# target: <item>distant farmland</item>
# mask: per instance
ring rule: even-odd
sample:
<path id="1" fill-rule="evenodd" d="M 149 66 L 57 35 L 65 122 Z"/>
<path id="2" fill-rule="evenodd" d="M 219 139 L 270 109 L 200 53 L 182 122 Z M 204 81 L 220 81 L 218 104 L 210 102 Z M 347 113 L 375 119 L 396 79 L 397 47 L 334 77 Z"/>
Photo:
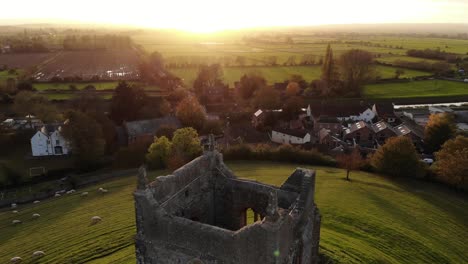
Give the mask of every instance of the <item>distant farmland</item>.
<path id="1" fill-rule="evenodd" d="M 138 67 L 139 60 L 135 50 L 114 50 L 110 51 L 102 50 L 97 51 L 67 51 L 44 53 L 3 54 L 0 55 L 0 66 L 4 65 L 10 68 L 28 69 L 35 73 L 33 77 L 35 81 L 49 81 L 54 77 L 64 78 L 66 77 L 81 78 L 84 80 L 89 80 L 94 77 L 103 80 L 117 80 L 121 79 L 130 80 L 139 79 Z"/>
<path id="2" fill-rule="evenodd" d="M 292 74 L 300 74 L 308 82 L 320 78 L 321 70 L 321 66 L 278 66 L 274 67 L 231 67 L 223 69 L 224 77 L 224 81 L 232 87 L 234 86 L 234 82 L 239 81 L 242 75 L 253 72 L 262 75 L 267 80 L 269 84 L 273 84 L 277 82 L 282 82 L 289 79 Z M 198 68 L 185 68 L 181 69 L 175 69 L 169 70 L 178 77 L 182 78 L 187 86 L 192 87 L 193 83 L 197 76 L 198 72 Z M 379 66 L 376 68 L 381 78 L 391 78 L 395 76 L 395 72 L 398 68 L 386 66 Z M 428 76 L 430 73 L 420 71 L 404 69 L 404 73 L 400 78 L 409 78 L 419 76 Z"/>
<path id="3" fill-rule="evenodd" d="M 434 97 L 447 97 L 468 95 L 468 83 L 440 80 L 428 80 L 424 81 L 416 81 L 400 83 L 370 84 L 366 86 L 364 90 L 364 96 L 368 98 L 411 98 Z"/>
<path id="4" fill-rule="evenodd" d="M 85 80 L 89 80 L 95 76 L 102 80 L 129 79 L 137 79 L 139 75 L 138 72 L 138 60 L 136 52 L 132 50 L 121 50 L 117 51 L 73 51 L 61 52 L 44 65 L 40 66 L 34 77 L 36 81 L 47 81 L 56 76 L 61 78 L 77 76 Z"/>

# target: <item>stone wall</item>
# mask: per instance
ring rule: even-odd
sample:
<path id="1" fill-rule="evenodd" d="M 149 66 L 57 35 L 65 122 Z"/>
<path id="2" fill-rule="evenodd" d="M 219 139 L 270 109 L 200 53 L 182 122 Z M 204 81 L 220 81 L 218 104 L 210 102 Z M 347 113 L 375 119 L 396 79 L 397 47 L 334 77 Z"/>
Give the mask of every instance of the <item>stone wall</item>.
<path id="1" fill-rule="evenodd" d="M 320 217 L 314 202 L 314 190 L 315 174 L 311 171 L 298 169 L 281 188 L 256 182 L 238 179 L 223 163 L 221 154 L 214 151 L 208 151 L 203 155 L 167 176 L 158 177 L 154 182 L 146 183 L 145 172 L 140 172 L 139 187 L 134 194 L 135 198 L 137 229 L 136 243 L 137 263 L 141 264 L 146 263 L 255 263 L 317 263 Z M 259 215 L 261 220 L 246 226 L 246 210 L 250 208 Z"/>

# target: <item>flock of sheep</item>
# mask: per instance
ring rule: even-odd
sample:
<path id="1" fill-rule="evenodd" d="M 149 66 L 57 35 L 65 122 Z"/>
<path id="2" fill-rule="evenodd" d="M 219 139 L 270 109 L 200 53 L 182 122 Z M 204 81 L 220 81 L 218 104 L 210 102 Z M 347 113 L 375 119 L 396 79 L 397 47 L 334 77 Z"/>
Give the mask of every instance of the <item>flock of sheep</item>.
<path id="1" fill-rule="evenodd" d="M 55 193 L 54 197 L 60 197 L 65 194 L 72 194 L 76 192 L 74 189 L 72 189 L 68 191 L 64 190 L 58 191 Z M 43 251 L 35 251 L 32 255 L 35 259 L 41 258 L 45 256 L 45 252 Z M 94 225 L 100 222 L 101 222 L 102 218 L 99 216 L 92 216 L 90 225 Z M 22 262 L 22 258 L 18 256 L 14 256 L 16 257 L 11 258 L 10 262 L 13 263 L 20 263 Z M 11 209 L 15 209 L 11 212 L 18 215 L 19 211 L 17 210 L 18 206 L 15 202 L 11 204 Z M 108 193 L 108 190 L 101 187 L 97 191 L 102 194 Z M 14 225 L 18 225 L 22 223 L 22 221 L 17 219 L 16 219 L 12 221 L 13 226 Z M 41 217 L 41 215 L 37 213 L 33 213 L 35 214 L 32 214 L 32 219 L 37 219 Z M 83 192 L 79 195 L 82 197 L 86 197 L 90 194 L 87 192 Z M 35 200 L 32 204 L 37 204 L 41 202 L 39 200 Z"/>

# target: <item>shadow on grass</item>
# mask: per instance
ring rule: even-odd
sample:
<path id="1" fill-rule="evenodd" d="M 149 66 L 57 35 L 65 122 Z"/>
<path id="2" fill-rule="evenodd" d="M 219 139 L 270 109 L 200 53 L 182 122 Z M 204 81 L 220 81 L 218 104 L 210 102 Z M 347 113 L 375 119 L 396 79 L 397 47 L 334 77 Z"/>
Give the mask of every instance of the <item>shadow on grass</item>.
<path id="1" fill-rule="evenodd" d="M 439 209 L 439 210 L 448 214 L 455 219 L 462 225 L 466 226 L 468 222 L 468 215 L 466 212 L 466 208 L 468 208 L 468 194 L 456 190 L 440 183 L 429 182 L 425 180 L 409 179 L 393 179 L 392 182 L 403 190 L 413 194 Z M 464 212 L 466 213 L 459 213 Z"/>

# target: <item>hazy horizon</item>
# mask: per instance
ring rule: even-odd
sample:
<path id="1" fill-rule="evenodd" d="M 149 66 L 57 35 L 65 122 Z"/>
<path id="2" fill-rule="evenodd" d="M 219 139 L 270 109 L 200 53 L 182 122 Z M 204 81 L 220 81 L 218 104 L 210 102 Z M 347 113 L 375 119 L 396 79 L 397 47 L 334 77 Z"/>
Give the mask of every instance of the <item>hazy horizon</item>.
<path id="1" fill-rule="evenodd" d="M 196 32 L 208 32 L 235 29 L 274 27 L 294 27 L 324 25 L 369 24 L 468 24 L 468 17 L 465 13 L 468 8 L 468 1 L 460 0 L 396 0 L 392 1 L 376 0 L 357 0 L 353 1 L 341 0 L 316 1 L 310 0 L 292 0 L 287 2 L 259 0 L 255 1 L 240 0 L 236 1 L 229 1 L 201 0 L 196 2 L 180 0 L 156 3 L 152 1 L 142 0 L 135 0 L 130 2 L 118 0 L 114 1 L 107 0 L 99 1 L 83 0 L 78 3 L 64 5 L 63 1 L 53 0 L 34 1 L 30 0 L 8 1 L 2 4 L 4 10 L 10 10 L 3 13 L 0 24 L 5 25 L 44 23 L 53 23 L 111 25 L 167 29 L 175 29 Z"/>

